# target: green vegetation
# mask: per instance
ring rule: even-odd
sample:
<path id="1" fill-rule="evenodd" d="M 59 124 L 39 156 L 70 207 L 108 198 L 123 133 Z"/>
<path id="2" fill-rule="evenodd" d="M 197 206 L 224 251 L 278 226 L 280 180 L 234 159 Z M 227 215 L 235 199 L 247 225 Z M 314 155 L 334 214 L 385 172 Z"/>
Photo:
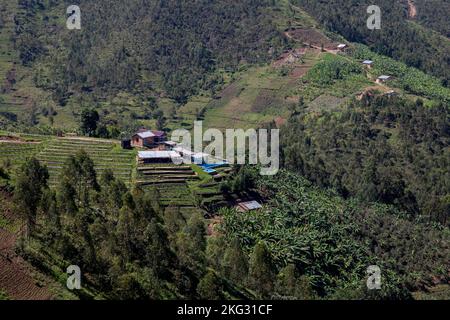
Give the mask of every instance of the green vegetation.
<path id="1" fill-rule="evenodd" d="M 414 102 L 401 98 L 375 94 L 368 92 L 360 101 L 355 99 L 341 112 L 324 112 L 317 116 L 306 113 L 302 113 L 290 119 L 286 126 L 282 128 L 282 143 L 284 166 L 303 175 L 321 187 L 333 187 L 345 197 L 355 196 L 366 201 L 376 201 L 393 204 L 413 215 L 421 215 L 431 220 L 447 225 L 449 210 L 450 181 L 449 170 L 449 108 L 443 103 L 427 108 L 420 99 Z"/>
<path id="2" fill-rule="evenodd" d="M 382 56 L 371 51 L 365 45 L 357 45 L 351 52 L 352 57 L 361 61 L 366 60 L 370 60 L 374 61 L 373 67 L 369 72 L 371 77 L 375 78 L 381 75 L 389 75 L 393 77 L 392 83 L 388 84 L 397 87 L 414 94 L 435 99 L 442 101 L 450 102 L 450 88 L 442 86 L 442 83 L 435 78 L 424 73 L 414 68 L 408 67 L 404 64 L 384 56 Z"/>
<path id="3" fill-rule="evenodd" d="M 0 300 L 9 300 L 7 295 L 1 290 L 0 291 Z"/>
<path id="4" fill-rule="evenodd" d="M 39 271 L 65 286 L 67 266 L 77 262 L 85 276 L 82 290 L 73 293 L 56 289 L 56 298 L 81 299 L 429 299 L 448 297 L 449 261 L 450 164 L 449 59 L 448 26 L 444 0 L 432 0 L 439 13 L 426 6 L 423 0 L 414 1 L 420 9 L 416 18 L 407 18 L 407 2 L 379 1 L 383 13 L 382 30 L 369 31 L 366 26 L 368 1 L 326 0 L 244 0 L 231 4 L 225 0 L 181 0 L 78 1 L 82 11 L 82 31 L 69 31 L 65 27 L 67 0 L 13 0 L 0 4 L 0 130 L 0 163 L 0 227 L 21 236 L 16 251 Z M 192 130 L 194 120 L 203 120 L 203 128 L 281 128 L 282 171 L 274 177 L 259 177 L 255 167 L 239 166 L 219 168 L 213 177 L 196 165 L 136 164 L 136 150 L 122 150 L 117 139 L 128 138 L 141 127 L 169 132 L 181 128 Z M 368 291 L 366 269 L 377 264 L 382 270 L 382 291 Z M 247 198 L 265 203 L 262 210 L 238 212 L 230 207 Z M 394 77 L 386 83 L 374 84 L 381 73 Z M 333 49 L 341 42 L 350 46 L 341 53 Z M 360 62 L 367 59 L 375 61 L 370 69 Z M 0 289 L 0 299 L 7 298 Z"/>
<path id="5" fill-rule="evenodd" d="M 46 146 L 41 152 L 36 155 L 38 159 L 48 166 L 50 177 L 49 184 L 55 186 L 59 178 L 59 174 L 64 167 L 68 158 L 81 150 L 87 152 L 94 162 L 96 170 L 102 172 L 108 169 L 112 170 L 115 176 L 128 184 L 131 183 L 135 159 L 135 151 L 121 149 L 119 145 L 110 140 L 97 140 L 78 138 L 63 138 L 59 139 L 52 139 L 48 141 Z"/>
<path id="6" fill-rule="evenodd" d="M 448 86 L 448 81 L 450 77 L 450 69 L 448 57 L 450 53 L 450 44 L 449 39 L 408 21 L 407 16 L 407 3 L 402 1 L 393 2 L 389 0 L 380 0 L 375 4 L 381 8 L 382 16 L 382 25 L 381 30 L 371 30 L 367 28 L 367 20 L 369 16 L 365 10 L 374 3 L 367 1 L 358 1 L 336 0 L 325 1 L 309 0 L 293 0 L 292 2 L 300 6 L 314 17 L 328 30 L 340 34 L 350 41 L 366 44 L 373 50 L 380 54 L 388 56 L 404 62 L 408 65 L 414 67 L 439 78 L 444 86 Z M 433 19 L 435 23 L 433 28 L 448 30 L 449 25 L 445 9 L 436 15 L 441 19 Z M 423 2 L 423 6 L 436 8 L 448 6 L 445 0 L 435 0 L 432 5 L 426 1 L 422 0 L 414 2 Z"/>
<path id="7" fill-rule="evenodd" d="M 232 210 L 222 210 L 224 222 L 220 228 L 227 242 L 237 238 L 251 257 L 251 262 L 250 273 L 259 279 L 254 284 L 254 288 L 263 298 L 274 293 L 275 274 L 280 270 L 279 281 L 289 283 L 285 278 L 290 274 L 301 283 L 297 289 L 304 288 L 303 292 L 293 293 L 297 297 L 313 297 L 315 293 L 330 299 L 348 298 L 347 294 L 352 293 L 354 299 L 376 298 L 391 299 L 410 298 L 410 288 L 418 288 L 424 283 L 430 283 L 434 277 L 445 279 L 448 265 L 449 247 L 448 233 L 444 233 L 437 227 L 408 219 L 404 214 L 389 206 L 376 204 L 365 204 L 352 199 L 345 200 L 333 193 L 321 190 L 300 176 L 284 170 L 274 177 L 260 177 L 255 170 L 256 189 L 269 200 L 263 210 L 243 214 Z M 383 282 L 382 291 L 372 292 L 366 290 L 366 270 L 369 265 L 377 265 L 382 269 Z M 284 289 L 293 288 L 285 285 Z"/>

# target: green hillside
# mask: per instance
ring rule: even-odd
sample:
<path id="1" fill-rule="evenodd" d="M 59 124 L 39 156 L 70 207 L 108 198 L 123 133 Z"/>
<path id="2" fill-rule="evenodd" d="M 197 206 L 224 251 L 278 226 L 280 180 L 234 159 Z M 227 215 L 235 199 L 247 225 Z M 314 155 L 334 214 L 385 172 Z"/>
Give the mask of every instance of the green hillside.
<path id="1" fill-rule="evenodd" d="M 126 0 L 80 0 L 82 30 L 66 29 L 66 8 L 73 3 L 68 0 L 9 0 L 0 2 L 0 240 L 6 244 L 0 253 L 0 299 L 19 299 L 31 296 L 22 287 L 42 298 L 139 300 L 146 299 L 357 299 L 449 299 L 450 148 L 449 27 L 446 0 L 381 1 L 382 30 L 367 30 L 367 1 L 333 0 L 245 0 L 233 2 L 226 0 Z M 203 129 L 280 128 L 280 172 L 272 177 L 259 176 L 257 166 L 226 165 L 210 175 L 198 165 L 150 164 L 138 163 L 137 148 L 125 150 L 120 143 L 141 128 L 165 131 L 169 139 L 174 129 L 193 129 L 194 120 L 203 120 Z M 71 293 L 65 290 L 66 268 L 76 260 L 86 280 L 82 290 Z M 377 264 L 382 270 L 383 290 L 366 290 L 367 267 Z M 239 202 L 257 200 L 263 208 L 243 212 Z M 20 269 L 19 290 L 9 276 Z M 391 78 L 381 82 L 381 74 Z M 3 251 L 14 259 L 3 258 Z"/>

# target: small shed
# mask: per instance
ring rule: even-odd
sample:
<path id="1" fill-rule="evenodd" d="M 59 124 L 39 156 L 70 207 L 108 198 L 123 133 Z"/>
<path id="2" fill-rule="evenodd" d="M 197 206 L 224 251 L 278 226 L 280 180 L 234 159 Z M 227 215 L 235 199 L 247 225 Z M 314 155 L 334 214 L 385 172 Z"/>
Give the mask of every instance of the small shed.
<path id="1" fill-rule="evenodd" d="M 391 76 L 386 75 L 382 75 L 378 77 L 376 81 L 376 82 L 380 84 L 385 82 L 391 79 Z"/>
<path id="2" fill-rule="evenodd" d="M 246 212 L 256 210 L 258 210 L 262 208 L 262 205 L 258 202 L 254 200 L 251 201 L 239 202 L 236 207 L 237 210 L 241 212 Z"/>
<path id="3" fill-rule="evenodd" d="M 365 60 L 361 63 L 364 65 L 369 68 L 372 68 L 373 65 L 373 61 L 371 60 Z"/>
<path id="4" fill-rule="evenodd" d="M 337 47 L 338 50 L 342 50 L 348 47 L 346 44 L 339 44 Z"/>
<path id="5" fill-rule="evenodd" d="M 138 152 L 138 160 L 139 164 L 145 164 L 166 163 L 170 163 L 172 162 L 181 160 L 181 157 L 179 153 L 174 151 L 142 151 Z"/>

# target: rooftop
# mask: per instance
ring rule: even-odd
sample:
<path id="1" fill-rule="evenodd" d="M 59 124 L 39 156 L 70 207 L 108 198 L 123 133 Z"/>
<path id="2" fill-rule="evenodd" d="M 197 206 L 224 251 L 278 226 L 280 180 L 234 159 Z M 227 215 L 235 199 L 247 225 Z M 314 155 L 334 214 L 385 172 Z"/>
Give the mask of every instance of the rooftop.
<path id="1" fill-rule="evenodd" d="M 165 132 L 161 131 L 150 131 L 152 132 L 154 136 L 159 137 L 165 136 Z"/>
<path id="2" fill-rule="evenodd" d="M 153 137 L 155 136 L 153 132 L 149 131 L 145 131 L 141 132 L 138 132 L 137 134 L 140 138 L 144 139 L 148 138 Z"/>
<path id="3" fill-rule="evenodd" d="M 382 75 L 378 77 L 378 79 L 383 80 L 387 80 L 391 78 L 391 76 L 383 75 Z"/>
<path id="4" fill-rule="evenodd" d="M 366 64 L 373 64 L 373 61 L 371 60 L 365 60 L 361 63 Z"/>
<path id="5" fill-rule="evenodd" d="M 175 158 L 179 158 L 180 156 L 181 155 L 177 152 L 173 151 L 141 151 L 139 152 L 138 153 L 138 157 L 141 159 L 150 159 Z"/>
<path id="6" fill-rule="evenodd" d="M 259 202 L 255 201 L 248 201 L 246 202 L 242 202 L 238 203 L 238 207 L 244 210 L 245 211 L 250 211 L 260 209 L 262 208 L 262 206 Z"/>

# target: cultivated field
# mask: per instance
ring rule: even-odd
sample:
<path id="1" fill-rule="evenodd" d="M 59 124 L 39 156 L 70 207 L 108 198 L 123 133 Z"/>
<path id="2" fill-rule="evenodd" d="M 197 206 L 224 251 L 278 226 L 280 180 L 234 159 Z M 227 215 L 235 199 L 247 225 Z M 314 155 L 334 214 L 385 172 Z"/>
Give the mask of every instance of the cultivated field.
<path id="1" fill-rule="evenodd" d="M 61 138 L 48 141 L 46 147 L 37 155 L 37 159 L 48 166 L 50 177 L 50 185 L 54 186 L 58 180 L 58 176 L 61 172 L 68 158 L 81 150 L 85 150 L 95 163 L 95 169 L 99 175 L 108 168 L 113 170 L 115 176 L 121 179 L 128 185 L 131 183 L 133 166 L 135 161 L 135 152 L 131 150 L 122 150 L 118 144 L 108 140 L 77 138 Z"/>

